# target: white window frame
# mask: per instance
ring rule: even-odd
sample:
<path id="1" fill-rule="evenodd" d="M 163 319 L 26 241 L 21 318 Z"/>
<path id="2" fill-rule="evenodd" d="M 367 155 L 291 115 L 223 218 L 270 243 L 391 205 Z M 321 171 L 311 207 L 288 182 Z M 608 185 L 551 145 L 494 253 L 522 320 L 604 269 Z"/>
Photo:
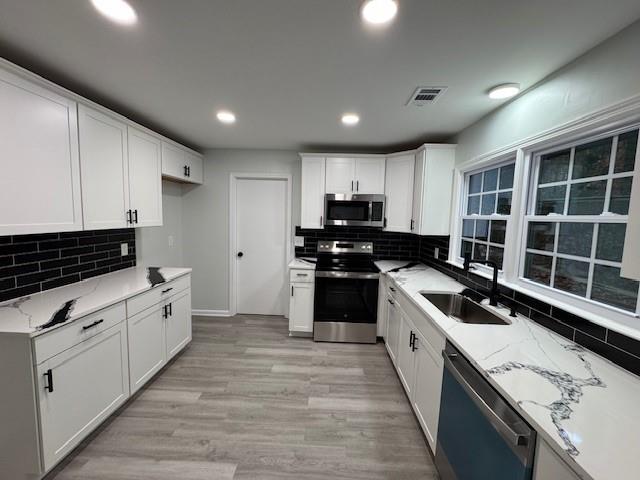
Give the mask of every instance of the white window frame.
<path id="1" fill-rule="evenodd" d="M 503 269 L 499 276 L 500 284 L 574 314 L 607 328 L 624 333 L 634 331 L 636 336 L 640 330 L 640 310 L 634 313 L 544 286 L 523 278 L 521 274 L 526 248 L 527 232 L 525 222 L 529 202 L 531 175 L 536 154 L 560 149 L 574 143 L 579 145 L 600 138 L 604 138 L 633 129 L 640 121 L 640 95 L 513 143 L 489 153 L 471 159 L 458 165 L 454 172 L 454 204 L 451 221 L 451 245 L 447 262 L 462 269 L 462 260 L 460 256 L 462 229 L 462 216 L 466 203 L 465 175 L 508 162 L 511 158 L 516 157 L 511 214 L 507 223 Z M 474 273 L 487 279 L 491 278 L 491 270 L 478 266 Z M 635 179 L 640 178 L 640 145 L 639 141 L 634 174 Z M 598 217 L 598 223 L 604 223 L 607 217 Z M 621 217 L 613 217 L 608 221 L 619 222 Z"/>

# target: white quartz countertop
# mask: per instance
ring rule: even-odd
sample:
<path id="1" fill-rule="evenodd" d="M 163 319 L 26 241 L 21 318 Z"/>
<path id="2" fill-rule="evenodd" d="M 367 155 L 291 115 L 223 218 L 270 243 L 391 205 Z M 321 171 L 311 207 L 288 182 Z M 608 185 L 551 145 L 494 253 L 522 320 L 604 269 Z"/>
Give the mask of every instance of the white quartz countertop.
<path id="1" fill-rule="evenodd" d="M 570 341 L 521 316 L 510 318 L 507 309 L 501 308 L 495 311 L 511 321 L 511 325 L 478 325 L 459 323 L 446 316 L 419 293 L 423 291 L 460 292 L 466 287 L 436 270 L 420 264 L 411 268 L 386 274 L 435 324 L 465 356 L 581 477 L 594 480 L 628 480 L 640 478 L 640 407 L 640 378 Z M 410 263 L 383 261 L 375 263 L 384 273 Z"/>
<path id="2" fill-rule="evenodd" d="M 191 269 L 185 268 L 142 267 L 138 266 L 103 275 L 55 289 L 0 303 L 0 333 L 25 334 L 33 337 L 50 331 L 106 307 L 149 290 L 155 286 L 190 273 Z"/>
<path id="3" fill-rule="evenodd" d="M 315 270 L 316 266 L 315 262 L 310 261 L 303 258 L 295 258 L 289 263 L 288 268 L 291 269 L 302 269 Z"/>

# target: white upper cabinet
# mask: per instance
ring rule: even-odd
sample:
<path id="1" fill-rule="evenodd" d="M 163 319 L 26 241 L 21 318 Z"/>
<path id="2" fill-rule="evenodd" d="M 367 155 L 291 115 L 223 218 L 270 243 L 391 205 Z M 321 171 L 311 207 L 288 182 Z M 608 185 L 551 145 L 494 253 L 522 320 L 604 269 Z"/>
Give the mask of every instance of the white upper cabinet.
<path id="1" fill-rule="evenodd" d="M 128 163 L 130 208 L 133 212 L 136 227 L 161 226 L 163 222 L 162 211 L 161 154 L 161 143 L 160 139 L 129 126 L 128 131 Z"/>
<path id="2" fill-rule="evenodd" d="M 162 176 L 188 183 L 203 183 L 203 162 L 202 158 L 183 149 L 167 142 L 162 142 Z"/>
<path id="3" fill-rule="evenodd" d="M 385 158 L 380 157 L 364 158 L 355 158 L 355 193 L 366 194 L 385 194 Z"/>
<path id="4" fill-rule="evenodd" d="M 324 225 L 325 174 L 325 157 L 302 156 L 301 175 L 301 228 L 310 229 L 322 229 Z"/>
<path id="5" fill-rule="evenodd" d="M 344 158 L 335 157 L 326 159 L 326 193 L 333 194 L 349 194 L 355 192 L 355 186 L 356 166 L 355 159 L 351 158 Z"/>
<path id="6" fill-rule="evenodd" d="M 79 105 L 78 111 L 79 119 L 80 155 L 82 187 L 82 197 L 84 228 L 88 230 L 123 228 L 128 224 L 127 212 L 129 203 L 127 145 L 127 125 L 84 105 Z"/>
<path id="7" fill-rule="evenodd" d="M 395 156 L 387 158 L 386 163 L 386 176 L 385 183 L 386 205 L 386 223 L 385 230 L 389 231 L 410 233 L 413 226 L 413 195 L 414 177 L 415 157 L 413 153 Z"/>
<path id="8" fill-rule="evenodd" d="M 413 197 L 413 228 L 412 232 L 421 235 L 450 235 L 450 218 L 452 198 L 453 176 L 455 161 L 455 145 L 428 144 L 417 150 L 415 157 L 415 167 Z"/>
<path id="9" fill-rule="evenodd" d="M 80 195 L 80 169 L 77 145 L 78 140 L 76 103 L 8 72 L 0 70 L 0 152 L 2 167 L 0 178 L 0 235 L 25 234 L 82 230 L 82 213 Z"/>
<path id="10" fill-rule="evenodd" d="M 623 257 L 622 272 L 622 277 L 638 280 L 640 280 L 640 254 L 637 250 L 640 243 L 640 159 L 636 161 L 636 169 L 634 177 L 628 215 L 628 219 Z M 637 158 L 640 154 L 639 148 Z"/>
<path id="11" fill-rule="evenodd" d="M 328 157 L 326 160 L 326 193 L 335 194 L 350 194 L 354 193 L 367 194 L 384 194 L 385 172 L 385 158 L 381 157 L 360 157 L 356 158 L 340 157 Z"/>

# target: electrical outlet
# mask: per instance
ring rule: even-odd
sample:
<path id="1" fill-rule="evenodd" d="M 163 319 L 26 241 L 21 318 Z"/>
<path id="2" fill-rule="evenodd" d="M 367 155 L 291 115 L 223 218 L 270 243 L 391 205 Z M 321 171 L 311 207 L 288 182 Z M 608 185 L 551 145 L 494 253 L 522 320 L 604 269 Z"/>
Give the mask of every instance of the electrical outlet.
<path id="1" fill-rule="evenodd" d="M 304 237 L 302 236 L 295 236 L 295 244 L 294 242 L 295 247 L 304 247 Z"/>
<path id="2" fill-rule="evenodd" d="M 434 250 L 434 258 L 437 259 L 439 258 L 439 247 L 435 247 Z"/>
<path id="3" fill-rule="evenodd" d="M 169 235 L 168 238 L 168 245 L 169 247 L 173 247 L 175 242 L 174 241 L 174 237 L 173 235 Z"/>
<path id="4" fill-rule="evenodd" d="M 126 243 L 121 243 L 121 256 L 127 256 L 128 254 L 128 244 Z"/>

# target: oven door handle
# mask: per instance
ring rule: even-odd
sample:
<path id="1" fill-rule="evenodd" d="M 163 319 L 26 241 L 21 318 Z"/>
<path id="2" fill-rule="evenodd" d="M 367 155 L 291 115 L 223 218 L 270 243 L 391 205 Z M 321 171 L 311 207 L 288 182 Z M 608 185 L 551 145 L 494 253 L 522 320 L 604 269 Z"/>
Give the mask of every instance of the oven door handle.
<path id="1" fill-rule="evenodd" d="M 455 364 L 455 361 L 459 359 L 459 354 L 443 351 L 442 355 L 444 359 L 445 368 L 449 371 L 465 391 L 494 428 L 503 438 L 514 446 L 519 447 L 526 446 L 530 444 L 531 435 L 522 434 L 515 431 L 490 407 L 482 396 L 475 390 Z M 497 395 L 493 390 L 491 393 Z"/>
<path id="2" fill-rule="evenodd" d="M 329 271 L 316 271 L 315 276 L 317 278 L 324 278 L 347 279 L 356 279 L 375 280 L 379 279 L 379 273 L 355 272 Z"/>

